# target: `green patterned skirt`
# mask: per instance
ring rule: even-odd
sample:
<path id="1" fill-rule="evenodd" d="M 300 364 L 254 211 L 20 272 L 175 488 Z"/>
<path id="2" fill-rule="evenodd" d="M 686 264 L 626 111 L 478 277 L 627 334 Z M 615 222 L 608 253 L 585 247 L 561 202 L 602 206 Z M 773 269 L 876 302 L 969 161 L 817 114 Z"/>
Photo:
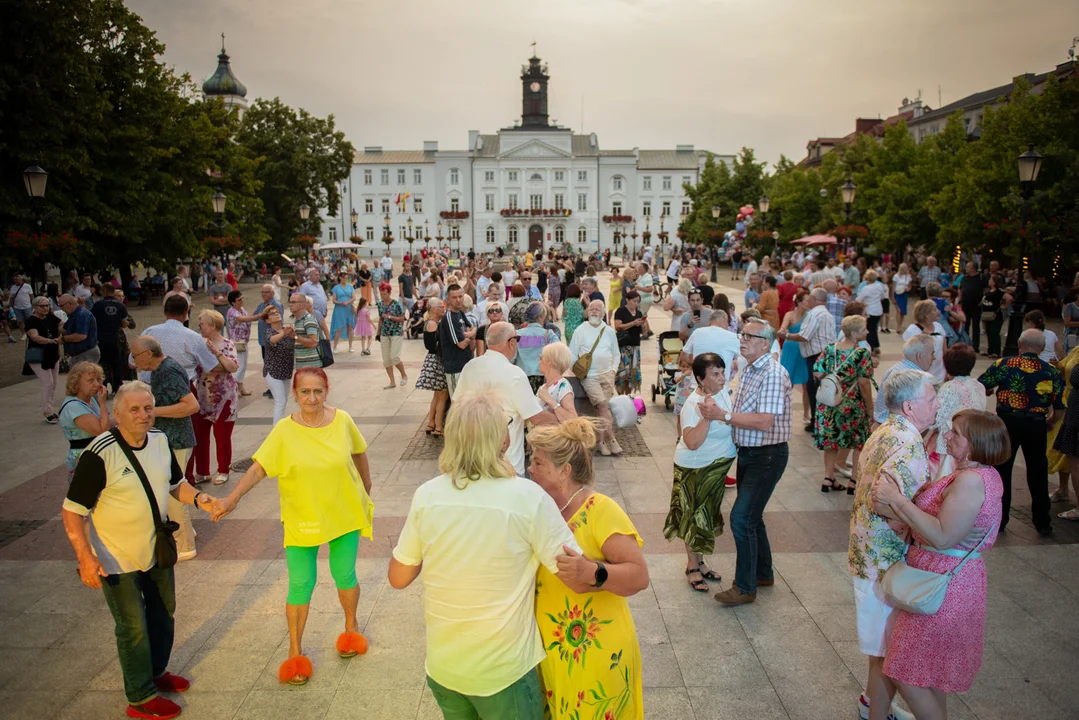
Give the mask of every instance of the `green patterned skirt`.
<path id="1" fill-rule="evenodd" d="M 724 495 L 727 474 L 736 458 L 720 458 L 703 468 L 683 468 L 675 464 L 670 507 L 663 531 L 667 540 L 678 539 L 684 541 L 693 553 L 710 554 L 714 551 L 716 537 L 722 534 L 724 527 L 721 507 Z"/>

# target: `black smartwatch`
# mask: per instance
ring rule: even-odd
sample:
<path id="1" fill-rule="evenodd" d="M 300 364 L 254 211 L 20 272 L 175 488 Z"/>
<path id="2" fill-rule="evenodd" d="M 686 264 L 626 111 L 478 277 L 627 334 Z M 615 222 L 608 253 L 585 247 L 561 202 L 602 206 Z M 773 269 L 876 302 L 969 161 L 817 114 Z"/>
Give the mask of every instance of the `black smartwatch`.
<path id="1" fill-rule="evenodd" d="M 592 586 L 598 588 L 602 587 L 608 578 L 608 571 L 603 563 L 596 561 L 597 567 L 595 573 L 595 580 Z"/>

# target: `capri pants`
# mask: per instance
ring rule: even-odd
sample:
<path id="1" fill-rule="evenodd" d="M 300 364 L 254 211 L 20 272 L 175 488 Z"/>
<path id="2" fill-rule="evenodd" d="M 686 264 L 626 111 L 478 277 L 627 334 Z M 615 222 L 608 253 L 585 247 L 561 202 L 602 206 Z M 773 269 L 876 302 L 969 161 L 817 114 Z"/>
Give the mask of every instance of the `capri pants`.
<path id="1" fill-rule="evenodd" d="M 319 546 L 286 546 L 286 560 L 289 577 L 289 588 L 286 602 L 290 605 L 306 605 L 310 603 L 315 588 L 317 577 L 317 558 Z M 348 590 L 356 587 L 358 583 L 355 568 L 358 553 L 359 529 L 338 537 L 329 542 L 329 562 L 331 574 L 338 590 Z"/>

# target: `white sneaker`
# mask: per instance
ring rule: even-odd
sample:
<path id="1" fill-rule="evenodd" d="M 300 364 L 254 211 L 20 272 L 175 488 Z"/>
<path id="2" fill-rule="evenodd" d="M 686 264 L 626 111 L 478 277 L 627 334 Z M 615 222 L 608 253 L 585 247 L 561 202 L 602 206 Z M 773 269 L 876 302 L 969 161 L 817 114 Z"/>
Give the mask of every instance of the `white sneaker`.
<path id="1" fill-rule="evenodd" d="M 611 451 L 606 442 L 601 442 L 597 445 L 602 456 L 611 456 Z"/>
<path id="2" fill-rule="evenodd" d="M 192 551 L 180 552 L 178 553 L 177 562 L 181 562 L 193 559 L 197 556 L 197 550 L 190 550 Z"/>
<path id="3" fill-rule="evenodd" d="M 623 450 L 615 439 L 610 445 L 610 450 L 613 455 L 623 455 Z"/>
<path id="4" fill-rule="evenodd" d="M 916 720 L 914 715 L 897 706 L 894 700 L 887 720 Z M 868 699 L 864 693 L 859 696 L 858 707 L 859 715 L 862 720 L 868 720 L 870 707 Z"/>

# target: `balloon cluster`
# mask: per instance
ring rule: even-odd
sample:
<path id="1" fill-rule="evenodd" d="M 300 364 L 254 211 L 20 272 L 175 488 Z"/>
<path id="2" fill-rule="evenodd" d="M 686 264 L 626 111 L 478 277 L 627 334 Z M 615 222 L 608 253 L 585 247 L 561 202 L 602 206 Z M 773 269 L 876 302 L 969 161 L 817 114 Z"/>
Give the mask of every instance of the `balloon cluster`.
<path id="1" fill-rule="evenodd" d="M 736 251 L 740 250 L 745 239 L 747 229 L 754 221 L 755 208 L 751 205 L 747 205 L 740 208 L 736 216 L 735 230 L 725 232 L 722 247 L 728 257 Z"/>

